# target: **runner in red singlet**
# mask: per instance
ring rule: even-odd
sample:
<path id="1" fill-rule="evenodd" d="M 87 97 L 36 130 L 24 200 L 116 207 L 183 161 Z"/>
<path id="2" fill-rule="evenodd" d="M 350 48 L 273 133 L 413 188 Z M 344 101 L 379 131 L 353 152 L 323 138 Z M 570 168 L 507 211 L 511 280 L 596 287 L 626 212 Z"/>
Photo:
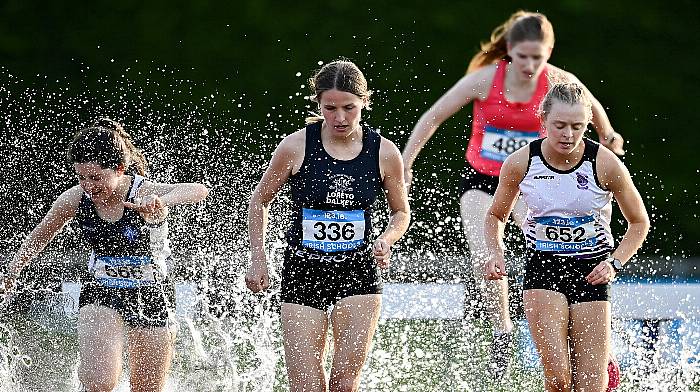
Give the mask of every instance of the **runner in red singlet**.
<path id="1" fill-rule="evenodd" d="M 471 60 L 467 74 L 450 89 L 421 117 L 415 126 L 403 152 L 406 182 L 409 187 L 412 177 L 412 166 L 419 152 L 441 124 L 470 102 L 474 101 L 473 128 L 466 154 L 467 161 L 460 194 L 460 206 L 464 229 L 469 246 L 474 275 L 483 292 L 488 314 L 493 326 L 494 339 L 491 348 L 491 366 L 494 376 L 500 378 L 507 369 L 512 345 L 512 322 L 508 310 L 507 279 L 488 281 L 483 280 L 485 245 L 483 234 L 483 224 L 497 185 L 501 166 L 506 157 L 531 141 L 544 135 L 536 111 L 548 87 L 550 80 L 579 82 L 575 76 L 548 63 L 554 43 L 554 32 L 551 24 L 543 14 L 518 11 L 494 31 L 489 42 L 482 44 L 482 50 Z M 624 154 L 622 136 L 614 131 L 601 104 L 587 91 L 592 101 L 593 125 L 601 143 L 619 155 Z M 525 211 L 521 202 L 517 202 L 512 216 L 518 225 L 522 220 Z"/>

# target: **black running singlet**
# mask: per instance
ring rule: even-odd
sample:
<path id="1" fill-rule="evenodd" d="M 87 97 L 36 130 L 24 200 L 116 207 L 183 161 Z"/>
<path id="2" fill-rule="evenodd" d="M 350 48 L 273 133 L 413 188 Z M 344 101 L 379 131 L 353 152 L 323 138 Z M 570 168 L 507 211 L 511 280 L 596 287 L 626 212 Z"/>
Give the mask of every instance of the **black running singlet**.
<path id="1" fill-rule="evenodd" d="M 306 126 L 305 156 L 299 172 L 291 176 L 288 182 L 290 186 L 293 205 L 293 214 L 292 225 L 287 234 L 287 241 L 289 246 L 325 253 L 348 252 L 365 249 L 372 233 L 372 218 L 373 205 L 382 190 L 382 184 L 379 166 L 379 152 L 381 137 L 378 133 L 366 125 L 362 125 L 363 137 L 362 151 L 352 160 L 339 160 L 332 157 L 324 149 L 321 138 L 322 121 Z"/>
<path id="2" fill-rule="evenodd" d="M 139 213 L 129 208 L 124 208 L 123 216 L 116 222 L 106 221 L 99 216 L 93 201 L 84 193 L 80 201 L 76 215 L 76 219 L 82 231 L 84 238 L 92 249 L 88 270 L 98 283 L 104 287 L 129 288 L 153 284 L 163 280 L 168 271 L 165 261 L 170 254 L 167 232 L 167 220 L 157 226 L 148 225 Z M 144 181 L 143 177 L 134 175 L 126 201 L 133 202 L 138 189 Z"/>

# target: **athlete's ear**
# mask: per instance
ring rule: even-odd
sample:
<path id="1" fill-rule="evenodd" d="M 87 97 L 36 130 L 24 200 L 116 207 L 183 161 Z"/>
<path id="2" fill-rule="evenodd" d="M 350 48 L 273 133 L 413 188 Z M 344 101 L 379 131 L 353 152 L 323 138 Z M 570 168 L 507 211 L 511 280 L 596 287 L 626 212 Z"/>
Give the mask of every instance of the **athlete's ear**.
<path id="1" fill-rule="evenodd" d="M 126 170 L 124 165 L 123 163 L 119 163 L 116 168 L 115 171 L 117 174 L 118 175 L 122 175 L 124 174 Z"/>

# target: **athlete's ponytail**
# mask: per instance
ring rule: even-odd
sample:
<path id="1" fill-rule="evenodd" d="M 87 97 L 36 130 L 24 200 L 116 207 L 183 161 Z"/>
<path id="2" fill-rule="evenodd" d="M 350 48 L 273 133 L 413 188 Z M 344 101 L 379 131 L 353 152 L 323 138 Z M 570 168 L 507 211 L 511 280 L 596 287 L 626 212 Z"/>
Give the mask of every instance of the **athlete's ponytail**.
<path id="1" fill-rule="evenodd" d="M 509 60 L 508 51 L 508 43 L 512 46 L 524 41 L 532 41 L 541 42 L 553 48 L 554 42 L 554 35 L 553 28 L 546 16 L 540 13 L 533 13 L 520 10 L 511 15 L 507 21 L 493 30 L 489 41 L 481 43 L 481 51 L 476 54 L 470 62 L 467 73 L 469 73 L 483 67 L 497 62 L 504 58 Z"/>
<path id="2" fill-rule="evenodd" d="M 141 150 L 134 145 L 130 135 L 126 132 L 121 124 L 108 118 L 99 118 L 91 127 L 83 129 L 76 134 L 67 151 L 68 161 L 72 163 L 82 163 L 93 162 L 99 164 L 103 168 L 115 169 L 121 164 L 127 172 L 145 175 L 147 168 L 147 162 Z"/>

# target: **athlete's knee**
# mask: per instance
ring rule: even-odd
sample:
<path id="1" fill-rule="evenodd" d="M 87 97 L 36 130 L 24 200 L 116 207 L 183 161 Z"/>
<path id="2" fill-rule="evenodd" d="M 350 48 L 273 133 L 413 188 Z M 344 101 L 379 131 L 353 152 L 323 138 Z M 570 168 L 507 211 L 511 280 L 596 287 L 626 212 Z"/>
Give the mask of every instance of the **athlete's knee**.
<path id="1" fill-rule="evenodd" d="M 359 386 L 359 374 L 346 373 L 337 375 L 331 378 L 329 385 L 329 392 L 353 392 L 357 390 Z"/>
<path id="2" fill-rule="evenodd" d="M 590 391 L 600 390 L 608 384 L 608 375 L 606 371 L 577 371 L 572 375 L 578 390 L 580 388 L 583 390 L 592 390 Z"/>
<path id="3" fill-rule="evenodd" d="M 547 391 L 564 391 L 568 392 L 571 390 L 572 382 L 572 375 L 569 367 L 561 363 L 550 362 L 545 365 L 544 371 L 546 388 Z"/>
<path id="4" fill-rule="evenodd" d="M 151 376 L 145 376 L 136 378 L 132 377 L 131 382 L 131 392 L 158 392 L 162 391 L 165 386 L 165 374 L 155 374 Z"/>
<path id="5" fill-rule="evenodd" d="M 545 383 L 546 387 L 546 391 L 551 392 L 570 392 L 572 383 L 568 380 L 561 378 L 547 378 Z"/>
<path id="6" fill-rule="evenodd" d="M 322 366 L 319 364 L 313 364 L 309 366 L 287 366 L 287 373 L 292 391 L 325 391 L 325 375 Z"/>
<path id="7" fill-rule="evenodd" d="M 556 375 L 545 376 L 545 383 L 547 391 L 570 392 L 572 387 L 571 378 L 563 375 L 564 374 L 558 374 Z"/>
<path id="8" fill-rule="evenodd" d="M 79 379 L 85 389 L 86 392 L 110 392 L 116 388 L 119 378 L 117 374 L 109 374 L 105 372 L 99 372 L 84 370 L 79 371 Z"/>

